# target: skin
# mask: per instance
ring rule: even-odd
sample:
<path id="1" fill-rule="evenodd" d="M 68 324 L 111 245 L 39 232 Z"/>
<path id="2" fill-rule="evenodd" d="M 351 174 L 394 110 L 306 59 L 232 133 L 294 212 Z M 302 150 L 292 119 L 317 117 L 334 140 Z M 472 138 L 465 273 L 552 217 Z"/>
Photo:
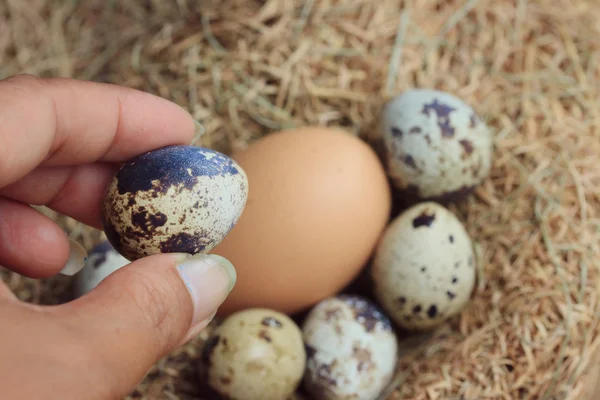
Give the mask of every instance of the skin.
<path id="1" fill-rule="evenodd" d="M 69 247 L 67 236 L 53 221 L 35 211 L 28 204 L 44 205 L 100 229 L 100 203 L 103 192 L 119 163 L 143 152 L 167 145 L 191 143 L 194 132 L 194 121 L 188 113 L 176 105 L 158 97 L 118 86 L 63 79 L 42 80 L 31 76 L 18 76 L 0 81 L 0 265 L 27 277 L 42 278 L 57 275 L 68 259 Z M 63 399 L 118 399 L 128 395 L 155 362 L 187 340 L 197 329 L 190 332 L 193 304 L 175 269 L 175 256 L 164 254 L 141 259 L 114 273 L 86 296 L 60 306 L 41 306 L 20 302 L 0 280 L 0 381 L 3 399 L 45 398 L 49 392 Z M 207 315 L 214 310 L 203 310 Z"/>

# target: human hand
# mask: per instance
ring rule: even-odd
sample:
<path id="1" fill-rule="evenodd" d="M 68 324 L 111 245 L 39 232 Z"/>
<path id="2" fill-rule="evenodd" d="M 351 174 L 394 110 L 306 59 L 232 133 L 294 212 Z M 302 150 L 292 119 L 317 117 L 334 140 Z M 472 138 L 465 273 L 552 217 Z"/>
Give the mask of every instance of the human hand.
<path id="1" fill-rule="evenodd" d="M 176 105 L 158 97 L 118 86 L 62 79 L 43 80 L 28 76 L 17 76 L 0 82 L 0 265 L 28 277 L 42 278 L 79 269 L 83 265 L 84 249 L 71 242 L 54 222 L 28 205 L 44 205 L 96 228 L 101 228 L 100 203 L 105 189 L 120 163 L 146 151 L 169 145 L 190 144 L 196 125 L 190 115 Z M 155 362 L 202 330 L 208 323 L 235 283 L 235 271 L 228 261 L 218 256 L 161 254 L 135 261 L 112 274 L 91 292 L 77 300 L 57 306 L 42 306 L 20 302 L 0 280 L 0 379 L 3 399 L 46 398 L 50 392 L 62 399 L 120 399 L 131 391 Z"/>

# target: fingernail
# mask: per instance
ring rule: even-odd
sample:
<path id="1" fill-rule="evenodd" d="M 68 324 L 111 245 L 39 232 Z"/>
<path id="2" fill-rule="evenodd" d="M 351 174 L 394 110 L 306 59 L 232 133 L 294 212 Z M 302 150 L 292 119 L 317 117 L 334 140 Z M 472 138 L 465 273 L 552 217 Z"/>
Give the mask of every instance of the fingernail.
<path id="1" fill-rule="evenodd" d="M 61 275 L 71 276 L 77 273 L 84 267 L 87 260 L 87 252 L 83 246 L 73 240 L 69 239 L 70 247 L 70 252 L 68 261 L 60 272 Z"/>
<path id="2" fill-rule="evenodd" d="M 199 254 L 194 256 L 179 256 L 177 268 L 179 275 L 185 284 L 191 296 L 194 307 L 194 313 L 191 331 L 199 325 L 201 325 L 208 319 L 213 317 L 217 309 L 224 301 L 233 288 L 235 284 L 237 277 L 235 269 L 231 263 L 223 257 L 216 255 Z"/>

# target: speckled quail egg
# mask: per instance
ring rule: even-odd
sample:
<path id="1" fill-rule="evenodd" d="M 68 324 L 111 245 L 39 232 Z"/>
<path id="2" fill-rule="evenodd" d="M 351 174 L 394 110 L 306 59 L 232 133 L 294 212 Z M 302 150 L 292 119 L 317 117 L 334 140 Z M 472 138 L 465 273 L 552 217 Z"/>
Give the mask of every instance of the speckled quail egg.
<path id="1" fill-rule="evenodd" d="M 259 308 L 252 308 L 233 313 L 219 325 L 204 345 L 200 370 L 201 376 L 215 392 L 224 398 L 235 400 L 284 400 L 291 396 L 300 384 L 306 364 L 306 355 L 300 329 L 287 315 L 269 309 Z"/>
<path id="2" fill-rule="evenodd" d="M 223 240 L 239 219 L 246 203 L 248 192 L 248 181 L 244 170 L 234 161 L 221 153 L 208 149 L 192 146 L 169 146 L 143 154 L 124 164 L 109 184 L 102 209 L 104 230 L 110 243 L 127 259 L 132 260 L 158 253 L 207 253 Z"/>
<path id="3" fill-rule="evenodd" d="M 80 297 L 94 289 L 104 279 L 111 274 L 129 263 L 129 261 L 122 256 L 112 247 L 108 241 L 103 241 L 92 249 L 89 254 L 84 268 L 75 276 L 74 287 L 74 293 L 76 297 Z"/>
<path id="4" fill-rule="evenodd" d="M 449 93 L 428 89 L 415 89 L 406 91 L 388 102 L 384 107 L 380 123 L 380 137 L 383 142 L 386 168 L 393 185 L 409 199 L 420 201 L 437 201 L 443 204 L 463 198 L 468 194 L 488 176 L 491 166 L 493 145 L 491 132 L 485 122 L 480 119 L 471 106 Z"/>
<path id="5" fill-rule="evenodd" d="M 395 369 L 398 343 L 390 321 L 377 306 L 365 298 L 353 295 L 340 295 L 321 301 L 311 310 L 303 324 L 303 334 L 307 355 L 307 369 L 304 380 L 304 386 L 314 400 L 375 400 L 391 379 Z"/>
<path id="6" fill-rule="evenodd" d="M 408 330 L 427 330 L 437 327 L 449 318 L 459 314 L 469 302 L 476 279 L 476 269 L 473 244 L 465 228 L 458 218 L 446 208 L 434 202 L 424 202 L 411 207 L 394 219 L 384 233 L 376 250 L 371 272 L 375 295 L 382 307 L 396 324 Z"/>

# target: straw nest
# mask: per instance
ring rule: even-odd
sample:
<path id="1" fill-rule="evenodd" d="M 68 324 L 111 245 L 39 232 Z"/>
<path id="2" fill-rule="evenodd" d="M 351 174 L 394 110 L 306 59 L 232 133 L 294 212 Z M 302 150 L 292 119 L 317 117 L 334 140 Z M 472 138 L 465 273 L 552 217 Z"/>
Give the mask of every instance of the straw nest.
<path id="1" fill-rule="evenodd" d="M 491 0 L 487 1 L 417 0 L 202 0 L 106 2 L 102 0 L 72 1 L 0 1 L 0 77 L 26 72 L 44 76 L 61 76 L 115 83 L 153 92 L 186 107 L 207 129 L 197 144 L 226 152 L 243 147 L 257 137 L 276 130 L 307 124 L 342 126 L 365 137 L 372 133 L 382 102 L 406 88 L 429 87 L 450 91 L 474 106 L 495 131 L 495 160 L 491 176 L 466 203 L 455 209 L 475 239 L 481 268 L 473 302 L 461 317 L 446 324 L 424 347 L 406 348 L 392 389 L 386 399 L 579 399 L 598 373 L 590 374 L 591 358 L 600 343 L 598 323 L 600 204 L 600 99 L 600 3 L 594 0 Z M 193 368 L 203 340 L 203 335 L 158 363 L 130 399 L 204 399 Z M 61 277 L 40 282 L 5 273 L 4 278 L 23 300 L 49 304 L 68 300 L 69 278 Z M 50 213 L 69 233 L 88 248 L 100 240 L 100 234 L 66 218 Z"/>

